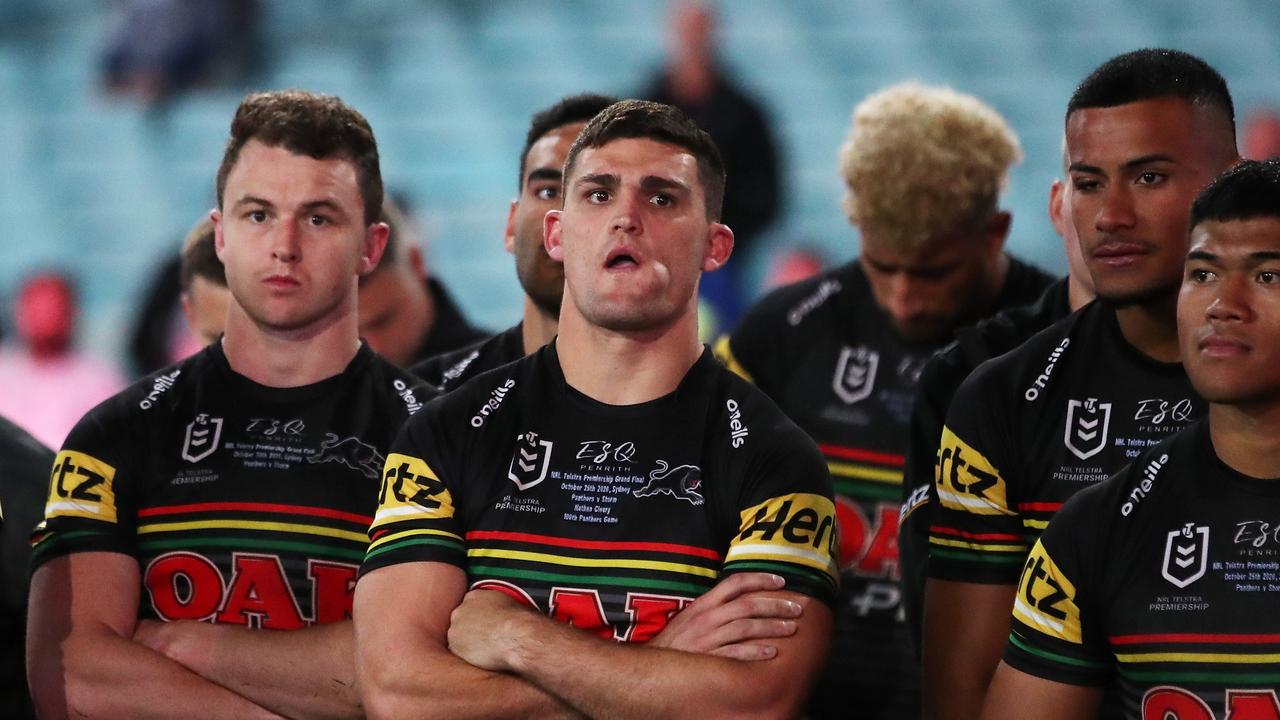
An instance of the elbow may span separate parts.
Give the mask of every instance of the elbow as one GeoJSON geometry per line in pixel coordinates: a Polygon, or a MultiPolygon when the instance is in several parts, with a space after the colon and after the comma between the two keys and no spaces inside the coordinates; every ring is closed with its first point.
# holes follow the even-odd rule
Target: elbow
{"type": "Polygon", "coordinates": [[[362,657],[358,666],[358,681],[363,712],[369,720],[388,720],[407,717],[432,718],[448,716],[440,712],[439,704],[431,702],[420,693],[411,690],[421,684],[423,677],[430,677],[420,666],[416,670],[408,665],[394,662],[390,657],[372,659],[367,657],[362,657]]]}

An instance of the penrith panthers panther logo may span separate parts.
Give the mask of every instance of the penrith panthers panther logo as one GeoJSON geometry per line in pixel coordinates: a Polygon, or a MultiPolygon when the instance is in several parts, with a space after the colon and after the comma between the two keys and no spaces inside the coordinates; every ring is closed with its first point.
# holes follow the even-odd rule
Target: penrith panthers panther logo
{"type": "Polygon", "coordinates": [[[326,439],[315,453],[307,458],[309,463],[315,464],[329,461],[338,462],[352,469],[357,470],[370,479],[379,479],[385,459],[374,446],[364,443],[354,436],[339,439],[339,436],[333,433],[326,433],[326,439]]]}
{"type": "Polygon", "coordinates": [[[671,469],[665,460],[657,460],[658,467],[649,474],[649,479],[645,486],[632,492],[635,497],[646,497],[663,493],[667,493],[678,499],[686,500],[696,506],[703,504],[704,499],[699,490],[701,486],[701,473],[699,467],[692,465],[681,465],[671,469]]]}

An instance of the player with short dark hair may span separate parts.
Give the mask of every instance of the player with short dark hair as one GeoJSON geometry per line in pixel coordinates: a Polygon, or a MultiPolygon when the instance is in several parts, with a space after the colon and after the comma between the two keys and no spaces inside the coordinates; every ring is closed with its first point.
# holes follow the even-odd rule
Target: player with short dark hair
{"type": "Polygon", "coordinates": [[[515,257],[517,276],[525,295],[522,321],[514,326],[484,341],[430,358],[411,367],[411,372],[443,390],[454,388],[471,377],[530,354],[550,341],[556,334],[563,293],[563,268],[549,257],[543,245],[543,217],[547,211],[561,208],[561,188],[565,159],[577,134],[593,116],[615,102],[615,98],[587,93],[567,97],[533,115],[520,158],[519,196],[511,203],[504,233],[504,248],[515,257]]]}
{"type": "Polygon", "coordinates": [[[842,584],[833,651],[807,712],[814,717],[846,717],[854,707],[863,718],[918,716],[920,675],[902,617],[897,546],[897,526],[909,416],[919,374],[927,359],[951,339],[953,331],[999,309],[1033,302],[1053,279],[1003,252],[1011,217],[998,203],[1011,168],[1022,154],[1015,134],[998,112],[975,97],[944,88],[905,83],[877,92],[857,105],[848,138],[840,150],[840,166],[846,186],[845,208],[862,241],[859,259],[771,293],[753,307],[729,337],[716,344],[717,352],[726,363],[754,382],[820,445],[832,477],[841,529],[842,584]]]}
{"type": "Polygon", "coordinates": [[[29,678],[40,716],[348,717],[360,714],[350,617],[352,588],[374,510],[382,461],[399,426],[420,404],[410,387],[416,380],[378,357],[357,336],[357,278],[376,267],[386,242],[387,226],[376,221],[381,192],[376,145],[365,118],[336,98],[292,91],[249,95],[237,111],[219,180],[219,206],[210,214],[231,297],[223,338],[190,358],[143,380],[91,410],[71,432],[54,462],[43,524],[35,531],[28,658],[29,678]]]}
{"type": "Polygon", "coordinates": [[[1037,717],[1056,720],[1093,717],[1105,688],[1118,693],[1125,718],[1198,720],[1280,717],[1276,688],[1280,678],[1280,621],[1276,616],[1277,571],[1274,520],[1280,513],[1280,262],[1280,162],[1245,161],[1215,180],[1196,200],[1191,213],[1190,248],[1178,303],[1178,328],[1183,361],[1193,385],[1209,405],[1208,416],[1140,455],[1119,474],[1072,497],[1054,518],[1026,560],[1013,613],[1012,633],[983,714],[987,719],[1037,717]]]}
{"type": "Polygon", "coordinates": [[[216,341],[224,329],[230,296],[224,268],[217,255],[214,225],[210,219],[204,218],[189,231],[180,253],[179,275],[180,297],[181,306],[191,332],[203,346],[216,341]]]}
{"type": "Polygon", "coordinates": [[[834,507],[822,458],[810,440],[759,392],[721,366],[697,338],[696,292],[700,274],[722,266],[732,250],[732,231],[717,221],[717,200],[705,187],[723,187],[723,173],[711,140],[676,108],[642,101],[621,101],[597,115],[579,135],[566,165],[564,207],[545,216],[545,248],[565,268],[565,295],[557,340],[525,358],[485,373],[433,402],[404,429],[387,461],[381,504],[370,531],[371,544],[356,592],[358,662],[366,706],[374,716],[403,716],[425,707],[444,716],[537,717],[576,713],[598,717],[781,717],[799,714],[829,642],[836,581],[834,507]],[[764,640],[726,610],[749,611],[751,604],[775,609],[764,640]]]}
{"type": "Polygon", "coordinates": [[[1007,635],[1018,575],[1033,543],[1066,498],[1116,472],[1150,446],[1204,414],[1204,404],[1189,383],[1180,361],[1174,310],[1187,242],[1187,213],[1194,197],[1214,176],[1237,161],[1230,98],[1221,77],[1201,59],[1176,51],[1149,48],[1114,57],[1088,76],[1073,95],[1065,122],[1073,221],[1098,300],[1036,335],[1016,350],[984,364],[963,383],[949,408],[938,455],[936,485],[939,508],[932,525],[925,604],[923,661],[927,716],[970,719],[977,715],[1007,635]]]}

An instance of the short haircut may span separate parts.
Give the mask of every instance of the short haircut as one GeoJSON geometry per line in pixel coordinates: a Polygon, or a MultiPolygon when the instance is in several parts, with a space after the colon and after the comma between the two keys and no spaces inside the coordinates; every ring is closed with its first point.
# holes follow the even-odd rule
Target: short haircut
{"type": "Polygon", "coordinates": [[[866,98],[854,108],[851,129],[839,153],[839,165],[847,191],[843,204],[850,220],[864,233],[905,253],[915,253],[954,232],[976,227],[997,211],[999,195],[1006,185],[1010,168],[1023,157],[1017,136],[999,113],[975,97],[944,87],[934,87],[912,82],[891,86],[866,98]]]}
{"type": "Polygon", "coordinates": [[[545,135],[552,131],[567,125],[587,122],[604,109],[617,102],[618,98],[592,93],[584,93],[563,98],[557,103],[534,114],[531,121],[520,157],[518,189],[523,190],[525,181],[527,156],[533,145],[545,135]]]}
{"type": "Polygon", "coordinates": [[[402,264],[407,257],[410,249],[416,240],[412,235],[412,230],[404,212],[388,194],[384,199],[377,221],[387,224],[389,230],[387,242],[380,261],[373,271],[359,277],[358,283],[362,285],[369,279],[383,271],[402,264]]]}
{"type": "Polygon", "coordinates": [[[648,139],[677,146],[693,155],[697,163],[699,178],[703,186],[707,219],[714,221],[720,219],[725,187],[725,168],[723,159],[713,139],[682,111],[672,106],[654,102],[634,99],[614,103],[598,114],[587,124],[573,144],[566,158],[563,183],[567,187],[578,156],[583,150],[599,148],[615,140],[638,138],[648,139]]]}
{"type": "Polygon", "coordinates": [[[181,292],[189,292],[194,278],[201,277],[223,287],[227,285],[224,265],[217,257],[215,243],[215,232],[212,220],[206,217],[196,224],[188,233],[184,241],[180,256],[179,276],[181,292]]]}
{"type": "Polygon", "coordinates": [[[253,139],[272,147],[282,147],[291,152],[319,159],[341,158],[353,162],[357,172],[357,180],[364,207],[364,221],[366,225],[376,222],[381,208],[383,191],[377,146],[371,127],[362,115],[336,97],[298,90],[249,94],[239,105],[231,125],[230,136],[217,176],[216,187],[218,207],[222,208],[226,181],[244,145],[253,139]]]}
{"type": "Polygon", "coordinates": [[[1233,102],[1225,79],[1212,67],[1200,58],[1185,52],[1162,48],[1148,48],[1129,52],[1110,59],[1090,73],[1075,90],[1068,103],[1066,117],[1080,109],[1107,108],[1147,100],[1168,97],[1179,97],[1190,103],[1219,110],[1230,125],[1233,139],[1235,115],[1233,102]]]}
{"type": "Polygon", "coordinates": [[[1241,221],[1257,218],[1280,217],[1280,158],[1264,161],[1245,160],[1241,162],[1217,177],[1200,193],[1192,205],[1189,227],[1193,228],[1204,221],[1241,221]]]}

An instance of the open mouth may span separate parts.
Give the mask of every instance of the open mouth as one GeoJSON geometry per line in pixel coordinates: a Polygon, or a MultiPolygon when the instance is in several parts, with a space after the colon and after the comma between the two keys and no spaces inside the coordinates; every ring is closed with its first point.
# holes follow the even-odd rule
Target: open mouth
{"type": "Polygon", "coordinates": [[[619,249],[610,253],[605,264],[606,269],[613,270],[623,270],[638,267],[640,263],[638,257],[627,249],[619,249]]]}

